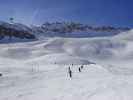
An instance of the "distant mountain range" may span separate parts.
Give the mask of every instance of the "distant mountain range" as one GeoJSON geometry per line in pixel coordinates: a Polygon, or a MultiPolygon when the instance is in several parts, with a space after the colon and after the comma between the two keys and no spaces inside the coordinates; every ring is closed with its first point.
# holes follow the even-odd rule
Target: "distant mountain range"
{"type": "Polygon", "coordinates": [[[117,28],[109,26],[107,26],[95,27],[78,23],[70,22],[60,22],[50,23],[48,22],[43,24],[39,26],[30,26],[30,27],[23,24],[18,23],[14,23],[0,22],[0,40],[7,38],[10,40],[13,38],[26,39],[31,40],[38,39],[39,36],[48,37],[55,37],[53,36],[60,37],[88,37],[105,36],[110,36],[118,34],[121,32],[127,31],[131,29],[129,28],[117,28]]]}
{"type": "Polygon", "coordinates": [[[127,28],[120,28],[122,27],[117,28],[109,26],[94,27],[92,26],[82,24],[78,23],[70,22],[71,23],[67,22],[65,22],[59,23],[61,22],[50,23],[46,22],[48,23],[45,23],[42,25],[40,27],[47,32],[47,31],[58,32],[62,33],[71,32],[69,33],[74,32],[78,32],[76,31],[80,32],[78,31],[85,32],[92,32],[90,31],[97,32],[118,32],[130,30],[130,29],[126,27],[127,28]]]}

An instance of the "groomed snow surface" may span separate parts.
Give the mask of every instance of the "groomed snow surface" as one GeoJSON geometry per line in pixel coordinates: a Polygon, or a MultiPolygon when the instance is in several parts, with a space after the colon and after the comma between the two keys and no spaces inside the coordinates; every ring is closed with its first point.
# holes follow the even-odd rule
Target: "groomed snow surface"
{"type": "Polygon", "coordinates": [[[133,65],[132,61],[133,55],[133,30],[123,33],[119,35],[110,37],[86,38],[45,38],[41,40],[31,42],[17,43],[6,43],[0,44],[0,72],[4,75],[0,79],[0,100],[133,100],[133,65]],[[68,68],[70,65],[72,72],[72,78],[69,77],[68,72],[68,68]],[[84,64],[84,68],[78,73],[78,68],[84,64]]]}

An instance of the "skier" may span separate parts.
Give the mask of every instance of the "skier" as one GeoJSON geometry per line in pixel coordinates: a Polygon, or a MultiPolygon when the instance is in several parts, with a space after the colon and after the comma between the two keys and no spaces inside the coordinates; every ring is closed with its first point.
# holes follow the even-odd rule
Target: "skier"
{"type": "Polygon", "coordinates": [[[69,66],[68,71],[70,78],[72,78],[72,72],[69,66]]]}
{"type": "Polygon", "coordinates": [[[2,73],[0,73],[0,78],[2,75],[2,73]]]}
{"type": "Polygon", "coordinates": [[[82,64],[81,68],[82,70],[84,66],[82,64]]]}
{"type": "Polygon", "coordinates": [[[78,68],[79,72],[81,72],[81,68],[80,67],[78,68]]]}

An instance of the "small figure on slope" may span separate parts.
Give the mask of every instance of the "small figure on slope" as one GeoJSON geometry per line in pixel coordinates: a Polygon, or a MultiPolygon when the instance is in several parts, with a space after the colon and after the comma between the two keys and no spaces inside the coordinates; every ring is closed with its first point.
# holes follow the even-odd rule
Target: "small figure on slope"
{"type": "Polygon", "coordinates": [[[82,70],[84,66],[82,64],[81,68],[82,70]]]}
{"type": "Polygon", "coordinates": [[[70,66],[68,69],[69,77],[72,78],[72,72],[70,66]]]}
{"type": "Polygon", "coordinates": [[[0,73],[0,78],[2,75],[2,73],[0,73]]]}
{"type": "Polygon", "coordinates": [[[81,72],[81,68],[79,66],[78,71],[81,72]]]}

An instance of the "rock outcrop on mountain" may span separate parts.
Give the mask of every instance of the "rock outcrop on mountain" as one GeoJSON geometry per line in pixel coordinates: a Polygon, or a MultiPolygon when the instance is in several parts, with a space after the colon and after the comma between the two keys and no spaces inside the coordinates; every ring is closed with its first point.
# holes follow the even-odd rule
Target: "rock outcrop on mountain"
{"type": "Polygon", "coordinates": [[[0,38],[1,40],[5,38],[6,37],[8,37],[11,41],[12,38],[27,39],[36,39],[35,35],[33,33],[32,35],[32,30],[28,27],[27,27],[23,25],[22,27],[22,24],[13,24],[2,22],[4,23],[0,23],[0,38]]]}

